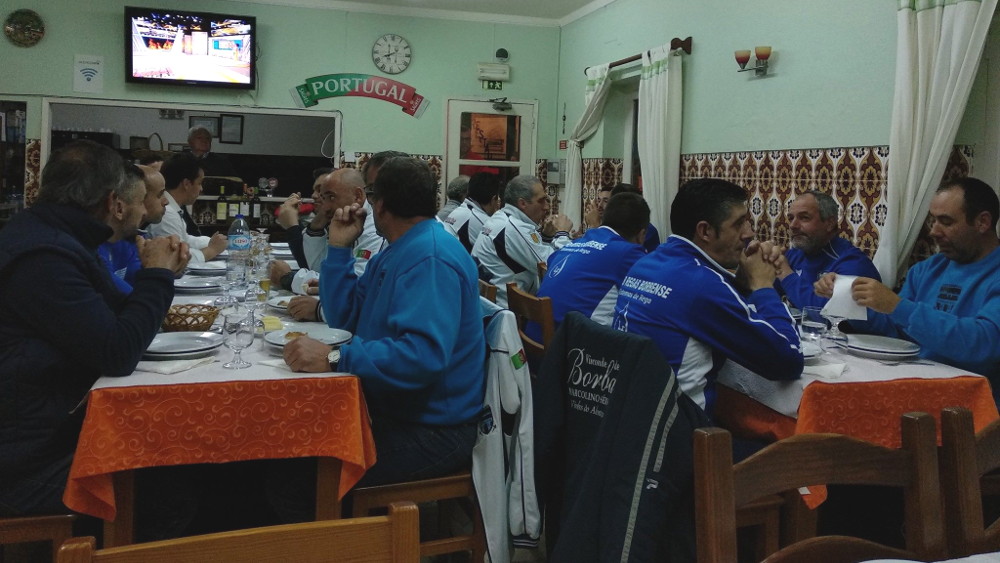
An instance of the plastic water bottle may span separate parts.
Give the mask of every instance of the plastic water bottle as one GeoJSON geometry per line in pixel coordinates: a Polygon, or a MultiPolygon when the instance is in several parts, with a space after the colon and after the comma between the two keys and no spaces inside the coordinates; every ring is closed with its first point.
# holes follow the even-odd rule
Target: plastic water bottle
{"type": "Polygon", "coordinates": [[[234,287],[245,284],[247,268],[247,261],[250,255],[252,240],[249,226],[242,214],[238,214],[228,230],[228,238],[227,281],[234,287]]]}

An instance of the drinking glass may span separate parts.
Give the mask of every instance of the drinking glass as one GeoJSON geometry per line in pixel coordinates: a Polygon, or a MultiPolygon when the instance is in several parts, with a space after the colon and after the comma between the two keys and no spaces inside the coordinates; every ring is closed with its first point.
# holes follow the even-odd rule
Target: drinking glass
{"type": "Polygon", "coordinates": [[[254,338],[254,319],[252,311],[241,311],[237,308],[231,314],[225,315],[222,324],[225,346],[234,351],[234,356],[232,360],[221,366],[228,369],[241,369],[250,367],[251,363],[241,358],[241,351],[252,345],[254,338]]]}
{"type": "Polygon", "coordinates": [[[259,282],[248,283],[248,287],[245,293],[245,298],[244,305],[249,310],[257,312],[255,324],[254,323],[255,330],[263,331],[264,324],[260,317],[259,313],[263,311],[266,307],[268,295],[268,291],[262,288],[259,282]]]}
{"type": "Polygon", "coordinates": [[[807,306],[802,308],[802,321],[800,327],[800,336],[803,341],[814,343],[822,349],[822,337],[826,333],[827,327],[826,321],[821,312],[822,308],[815,306],[807,306]]]}

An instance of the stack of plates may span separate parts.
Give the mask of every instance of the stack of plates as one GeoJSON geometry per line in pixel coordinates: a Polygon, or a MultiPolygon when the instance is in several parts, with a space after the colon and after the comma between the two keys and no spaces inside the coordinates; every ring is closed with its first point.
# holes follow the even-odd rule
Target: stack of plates
{"type": "Polygon", "coordinates": [[[226,262],[222,261],[210,261],[204,263],[188,265],[188,273],[201,276],[214,276],[225,275],[226,271],[226,262]]]}
{"type": "Polygon", "coordinates": [[[215,278],[209,278],[205,277],[199,278],[185,277],[174,281],[175,291],[183,293],[209,293],[217,291],[221,289],[219,279],[215,278]]]}
{"type": "Polygon", "coordinates": [[[143,354],[144,359],[161,361],[170,360],[193,359],[205,357],[213,354],[216,349],[223,344],[224,339],[222,335],[214,332],[171,332],[158,334],[143,354]]]}
{"type": "Polygon", "coordinates": [[[815,342],[801,341],[801,350],[806,361],[818,358],[822,354],[823,350],[819,344],[815,342]]]}
{"type": "Polygon", "coordinates": [[[288,243],[271,243],[271,254],[273,259],[290,260],[295,258],[289,247],[288,243]]]}
{"type": "Polygon", "coordinates": [[[899,361],[914,359],[920,352],[920,346],[910,341],[875,335],[848,334],[846,343],[837,343],[851,353],[859,356],[882,360],[899,361]]]}

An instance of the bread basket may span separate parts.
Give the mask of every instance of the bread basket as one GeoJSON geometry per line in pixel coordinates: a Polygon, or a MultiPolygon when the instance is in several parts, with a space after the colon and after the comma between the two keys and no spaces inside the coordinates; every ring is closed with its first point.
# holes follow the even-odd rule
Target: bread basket
{"type": "Polygon", "coordinates": [[[218,308],[210,305],[198,304],[183,304],[181,305],[173,305],[169,308],[162,325],[163,330],[167,332],[186,331],[206,331],[212,326],[219,312],[218,308]]]}

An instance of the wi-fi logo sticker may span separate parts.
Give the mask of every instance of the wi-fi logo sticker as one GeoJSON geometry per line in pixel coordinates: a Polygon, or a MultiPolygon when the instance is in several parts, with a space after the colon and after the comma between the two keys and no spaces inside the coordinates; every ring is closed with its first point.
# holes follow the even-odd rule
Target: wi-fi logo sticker
{"type": "Polygon", "coordinates": [[[85,78],[89,82],[100,72],[96,69],[92,68],[84,68],[79,71],[85,78]]]}

